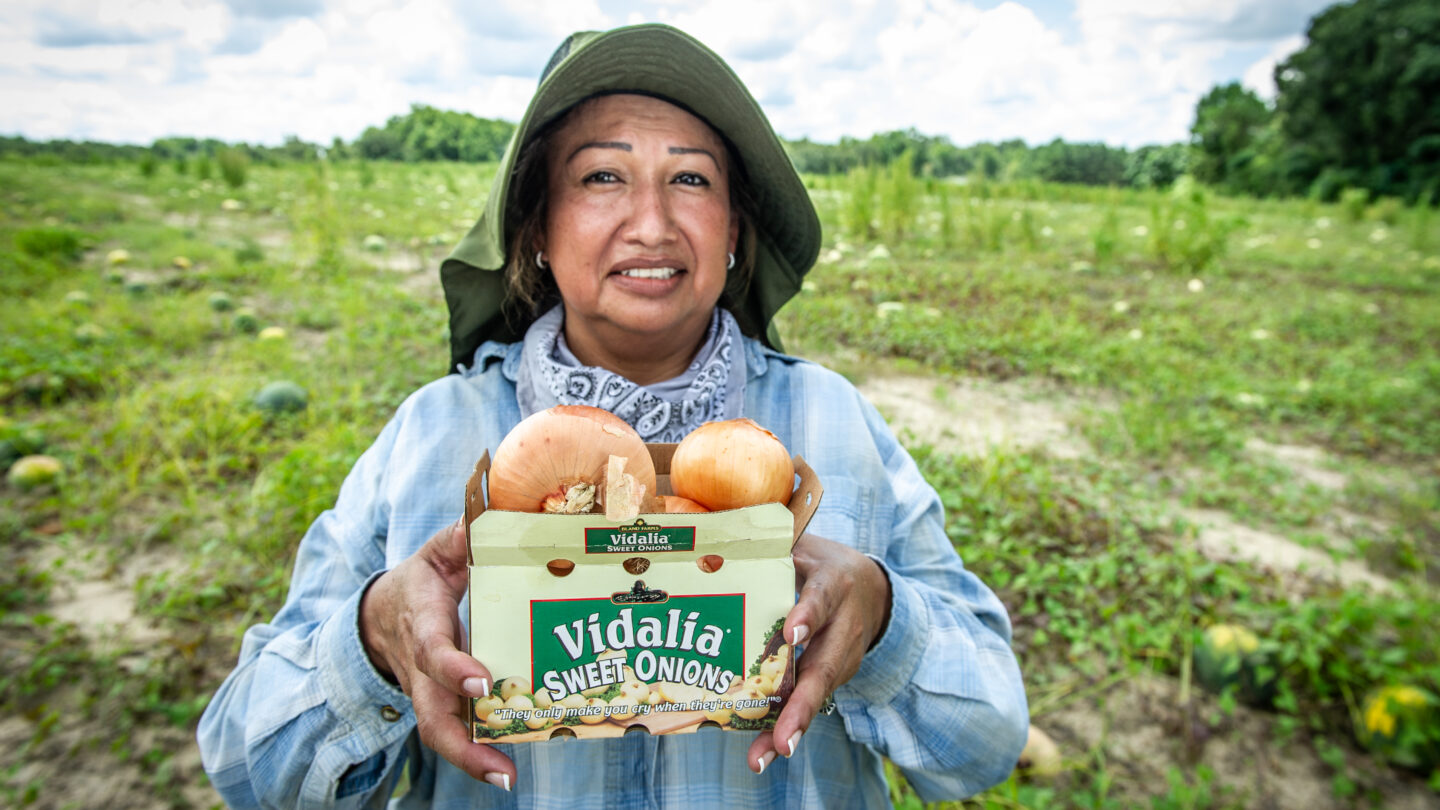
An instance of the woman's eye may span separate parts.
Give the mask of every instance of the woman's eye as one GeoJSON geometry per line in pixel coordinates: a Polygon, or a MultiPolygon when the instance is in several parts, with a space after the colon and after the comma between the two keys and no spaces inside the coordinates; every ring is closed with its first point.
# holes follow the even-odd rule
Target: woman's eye
{"type": "Polygon", "coordinates": [[[677,176],[674,182],[681,184],[697,186],[704,186],[709,185],[709,181],[702,175],[692,172],[684,172],[677,176]]]}
{"type": "Polygon", "coordinates": [[[604,170],[599,170],[588,175],[584,178],[584,182],[589,183],[611,183],[619,181],[616,175],[611,172],[604,170]]]}

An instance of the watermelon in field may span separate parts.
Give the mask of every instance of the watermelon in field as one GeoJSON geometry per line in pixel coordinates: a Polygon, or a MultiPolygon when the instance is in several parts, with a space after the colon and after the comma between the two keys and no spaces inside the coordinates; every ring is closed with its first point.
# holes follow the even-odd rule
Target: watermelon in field
{"type": "Polygon", "coordinates": [[[16,461],[10,468],[7,474],[7,480],[13,486],[23,491],[28,491],[40,488],[57,486],[62,469],[61,463],[53,457],[44,455],[27,455],[16,461]]]}
{"type": "Polygon", "coordinates": [[[81,324],[74,329],[73,335],[77,343],[83,346],[91,345],[102,340],[106,337],[106,333],[104,329],[93,323],[87,322],[81,324]]]}
{"type": "Polygon", "coordinates": [[[1356,735],[1364,746],[1391,763],[1427,774],[1440,766],[1440,702],[1433,693],[1413,686],[1400,684],[1384,686],[1371,692],[1363,703],[1356,735]]]}
{"type": "Polygon", "coordinates": [[[260,322],[257,315],[254,310],[248,307],[241,307],[235,314],[232,320],[233,325],[237,331],[253,334],[259,331],[260,327],[260,322]]]}
{"type": "Polygon", "coordinates": [[[285,380],[268,383],[255,395],[254,404],[263,411],[274,414],[278,413],[297,412],[305,409],[308,404],[308,395],[304,388],[293,382],[285,380]]]}
{"type": "Polygon", "coordinates": [[[1194,651],[1194,671],[1197,682],[1208,691],[1219,695],[1233,689],[1240,701],[1257,706],[1267,705],[1274,699],[1277,683],[1276,673],[1273,665],[1255,633],[1243,626],[1230,624],[1217,624],[1207,628],[1194,651]]]}

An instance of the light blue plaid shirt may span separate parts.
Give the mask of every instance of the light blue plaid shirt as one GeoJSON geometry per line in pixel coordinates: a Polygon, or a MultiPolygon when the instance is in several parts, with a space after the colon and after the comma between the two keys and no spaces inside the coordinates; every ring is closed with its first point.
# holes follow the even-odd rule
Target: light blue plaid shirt
{"type": "Polygon", "coordinates": [[[889,625],[852,680],[835,691],[836,713],[815,718],[792,759],[779,758],[757,777],[744,761],[753,734],[709,729],[668,738],[637,734],[609,740],[565,740],[499,747],[517,762],[518,782],[511,793],[473,779],[419,744],[410,700],[373,670],[358,636],[358,604],[364,587],[458,517],[471,467],[520,419],[513,382],[520,346],[487,343],[477,352],[476,366],[432,383],[410,396],[344,481],[335,507],[319,516],[301,542],[288,600],[272,621],[246,631],[237,667],[222,685],[201,720],[198,736],[206,772],[231,807],[385,807],[404,764],[413,785],[396,807],[473,808],[636,808],[889,807],[881,756],[893,760],[925,800],[966,797],[1007,777],[1027,736],[1028,710],[1003,604],[963,565],[944,533],[942,503],[877,413],[844,378],[811,363],[780,355],[747,339],[746,415],[767,427],[814,468],[826,491],[808,530],[882,559],[894,594],[889,625]]]}

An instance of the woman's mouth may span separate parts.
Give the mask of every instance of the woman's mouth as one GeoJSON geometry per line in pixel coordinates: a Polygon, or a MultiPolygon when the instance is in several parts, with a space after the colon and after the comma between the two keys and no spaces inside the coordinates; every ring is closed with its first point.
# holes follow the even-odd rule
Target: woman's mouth
{"type": "Polygon", "coordinates": [[[647,279],[669,279],[681,272],[679,269],[670,267],[661,267],[657,268],[633,268],[619,271],[619,275],[630,278],[647,279]]]}

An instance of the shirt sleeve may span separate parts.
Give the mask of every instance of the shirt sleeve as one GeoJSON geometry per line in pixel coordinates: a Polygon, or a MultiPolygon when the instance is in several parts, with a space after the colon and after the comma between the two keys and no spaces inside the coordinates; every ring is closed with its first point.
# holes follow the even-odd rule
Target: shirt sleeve
{"type": "Polygon", "coordinates": [[[891,616],[885,632],[864,658],[855,676],[835,691],[835,700],[850,736],[890,757],[924,801],[968,797],[1006,779],[1015,766],[1028,732],[1028,705],[1018,664],[1010,646],[1011,626],[1004,605],[979,578],[965,568],[943,529],[944,510],[939,498],[874,409],[867,404],[864,409],[886,473],[873,499],[894,504],[890,536],[869,542],[888,576],[892,594],[891,616]]]}
{"type": "Polygon", "coordinates": [[[343,484],[335,506],[317,519],[301,541],[287,601],[270,623],[253,626],[244,635],[238,664],[212,699],[200,721],[197,734],[204,767],[213,784],[231,808],[362,807],[384,802],[415,721],[409,697],[375,671],[359,638],[359,603],[366,587],[384,571],[385,510],[382,483],[398,429],[398,416],[358,461],[343,484]]]}

